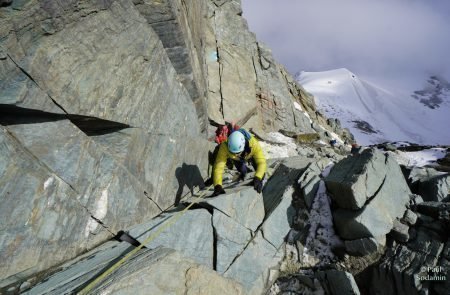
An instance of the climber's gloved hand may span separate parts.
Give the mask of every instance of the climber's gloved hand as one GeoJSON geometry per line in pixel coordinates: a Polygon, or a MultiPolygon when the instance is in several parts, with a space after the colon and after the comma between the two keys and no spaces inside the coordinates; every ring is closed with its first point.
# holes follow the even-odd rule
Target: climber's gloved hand
{"type": "Polygon", "coordinates": [[[212,195],[213,196],[217,196],[223,194],[225,194],[225,190],[223,189],[221,185],[217,185],[214,187],[214,191],[212,195]]]}
{"type": "Polygon", "coordinates": [[[263,185],[262,180],[257,177],[254,177],[253,184],[254,182],[254,188],[259,194],[260,192],[261,194],[262,190],[263,185]]]}

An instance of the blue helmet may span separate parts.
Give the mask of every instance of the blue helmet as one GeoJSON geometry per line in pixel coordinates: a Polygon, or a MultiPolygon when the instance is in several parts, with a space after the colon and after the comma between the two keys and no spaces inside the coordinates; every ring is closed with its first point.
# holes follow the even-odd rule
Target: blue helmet
{"type": "Polygon", "coordinates": [[[239,131],[235,131],[231,133],[231,134],[228,138],[228,150],[232,153],[236,154],[241,152],[244,151],[245,145],[245,139],[244,135],[240,132],[239,131]]]}

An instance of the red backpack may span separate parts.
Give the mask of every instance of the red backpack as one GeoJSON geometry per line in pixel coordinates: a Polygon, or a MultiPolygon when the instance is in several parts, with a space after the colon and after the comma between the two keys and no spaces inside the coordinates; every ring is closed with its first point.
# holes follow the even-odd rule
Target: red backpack
{"type": "Polygon", "coordinates": [[[237,125],[231,122],[226,122],[225,125],[219,125],[216,130],[215,134],[216,134],[215,138],[215,142],[218,144],[220,144],[225,141],[226,141],[229,135],[234,131],[239,129],[241,128],[237,125]]]}

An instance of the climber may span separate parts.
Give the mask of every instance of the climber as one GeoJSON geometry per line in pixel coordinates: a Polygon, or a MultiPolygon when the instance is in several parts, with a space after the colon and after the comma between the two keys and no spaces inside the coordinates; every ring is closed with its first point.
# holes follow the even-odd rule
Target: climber
{"type": "Polygon", "coordinates": [[[244,180],[248,170],[246,162],[250,162],[256,171],[253,181],[254,189],[260,194],[262,190],[262,182],[264,178],[266,170],[266,160],[259,143],[249,132],[242,128],[234,132],[233,131],[226,141],[220,144],[218,153],[214,163],[213,174],[214,191],[213,196],[215,196],[226,193],[222,187],[222,178],[227,159],[230,159],[236,168],[240,173],[240,179],[244,180]]]}
{"type": "MultiPolygon", "coordinates": [[[[232,132],[240,129],[240,126],[233,122],[228,122],[226,120],[224,125],[219,125],[215,132],[215,138],[214,140],[217,144],[213,152],[209,152],[208,159],[209,164],[208,169],[208,174],[210,177],[205,181],[205,185],[208,186],[212,185],[214,176],[213,165],[217,156],[219,149],[221,143],[226,141],[232,132]]],[[[229,169],[233,169],[233,164],[231,160],[232,159],[228,159],[226,164],[229,169]]]]}

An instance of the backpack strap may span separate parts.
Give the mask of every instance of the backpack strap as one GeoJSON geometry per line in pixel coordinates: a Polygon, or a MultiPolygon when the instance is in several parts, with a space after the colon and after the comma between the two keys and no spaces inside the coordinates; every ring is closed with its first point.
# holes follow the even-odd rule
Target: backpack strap
{"type": "Polygon", "coordinates": [[[247,141],[249,141],[251,137],[251,134],[246,130],[242,128],[241,128],[236,131],[238,131],[242,133],[247,141]]]}

